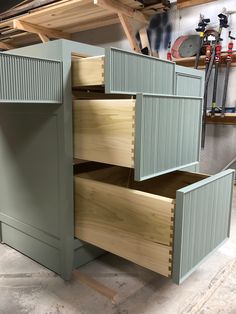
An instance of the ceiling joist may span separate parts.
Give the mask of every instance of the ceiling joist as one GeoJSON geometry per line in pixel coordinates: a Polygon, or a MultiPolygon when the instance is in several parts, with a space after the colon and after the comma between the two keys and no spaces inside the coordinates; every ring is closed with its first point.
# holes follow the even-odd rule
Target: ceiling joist
{"type": "Polygon", "coordinates": [[[19,30],[25,31],[26,32],[44,35],[48,37],[49,38],[59,38],[70,39],[71,37],[71,35],[65,32],[64,32],[57,30],[51,29],[36,25],[26,22],[15,19],[14,21],[13,19],[13,28],[19,30]]]}
{"type": "Polygon", "coordinates": [[[146,24],[149,22],[147,17],[141,12],[126,5],[121,3],[122,2],[111,0],[94,0],[94,4],[104,8],[105,9],[109,10],[115,13],[123,15],[128,17],[133,18],[133,19],[146,24]]]}

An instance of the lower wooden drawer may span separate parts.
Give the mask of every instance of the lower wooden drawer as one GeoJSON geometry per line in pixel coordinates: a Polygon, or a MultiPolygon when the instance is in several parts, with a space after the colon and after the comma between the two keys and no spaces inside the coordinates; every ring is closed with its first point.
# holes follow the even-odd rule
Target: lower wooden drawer
{"type": "Polygon", "coordinates": [[[199,162],[200,133],[201,129],[201,98],[158,95],[143,95],[139,94],[135,99],[97,99],[75,100],[73,105],[74,127],[74,158],[111,164],[135,169],[135,180],[140,181],[199,162]]]}
{"type": "Polygon", "coordinates": [[[189,276],[203,259],[227,238],[229,234],[229,226],[232,196],[232,188],[234,171],[228,170],[211,177],[200,174],[178,171],[160,176],[156,178],[141,182],[134,182],[133,177],[133,171],[126,168],[111,166],[100,169],[82,172],[75,176],[75,236],[81,239],[163,275],[172,278],[174,282],[179,283],[189,276]]]}

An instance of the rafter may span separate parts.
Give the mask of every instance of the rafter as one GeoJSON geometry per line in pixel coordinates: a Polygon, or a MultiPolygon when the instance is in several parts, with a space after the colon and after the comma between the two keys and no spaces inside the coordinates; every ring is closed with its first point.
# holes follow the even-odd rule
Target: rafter
{"type": "Polygon", "coordinates": [[[46,35],[47,37],[52,38],[61,38],[70,39],[71,37],[71,35],[67,33],[53,29],[51,29],[36,25],[18,20],[14,19],[16,20],[13,20],[13,28],[16,29],[31,33],[40,34],[46,35]]]}
{"type": "Polygon", "coordinates": [[[50,41],[50,39],[45,35],[41,33],[38,33],[39,38],[40,38],[43,43],[50,41]]]}
{"type": "Polygon", "coordinates": [[[120,1],[108,0],[94,0],[94,4],[95,4],[106,9],[118,14],[124,15],[134,19],[143,23],[148,23],[148,19],[143,13],[128,6],[119,2],[120,1]]]}
{"type": "Polygon", "coordinates": [[[137,42],[134,32],[133,27],[130,21],[130,18],[123,14],[118,14],[119,18],[125,33],[132,49],[136,52],[140,52],[140,49],[137,42]]]}
{"type": "Polygon", "coordinates": [[[7,50],[14,49],[15,47],[9,44],[4,42],[0,42],[0,49],[7,50]]]}

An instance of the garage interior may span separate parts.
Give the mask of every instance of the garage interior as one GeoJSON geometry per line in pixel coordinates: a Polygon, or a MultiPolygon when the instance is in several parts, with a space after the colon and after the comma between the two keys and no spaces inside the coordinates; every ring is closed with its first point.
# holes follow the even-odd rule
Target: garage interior
{"type": "Polygon", "coordinates": [[[153,0],[21,0],[0,4],[0,230],[0,313],[92,313],[124,314],[185,313],[236,313],[236,209],[235,186],[236,152],[236,98],[234,90],[235,62],[236,13],[234,0],[157,1],[153,0]]]}

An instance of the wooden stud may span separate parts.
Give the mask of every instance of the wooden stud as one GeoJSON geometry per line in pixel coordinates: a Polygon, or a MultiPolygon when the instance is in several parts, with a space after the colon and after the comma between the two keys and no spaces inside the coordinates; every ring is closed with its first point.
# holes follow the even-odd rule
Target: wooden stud
{"type": "Polygon", "coordinates": [[[216,0],[177,0],[177,8],[180,9],[194,6],[207,3],[215,1],[216,0]]]}
{"type": "Polygon", "coordinates": [[[49,40],[49,38],[45,35],[41,33],[38,34],[38,35],[43,43],[50,41],[49,40]]]}
{"type": "Polygon", "coordinates": [[[111,10],[112,11],[118,14],[121,14],[132,18],[143,23],[148,23],[148,20],[144,14],[139,11],[136,10],[118,1],[110,0],[94,0],[94,4],[102,7],[105,9],[111,10]]]}
{"type": "Polygon", "coordinates": [[[15,47],[10,44],[4,42],[0,42],[0,49],[7,50],[14,49],[15,47]]]}
{"type": "Polygon", "coordinates": [[[149,55],[153,56],[151,55],[153,55],[152,52],[151,47],[149,41],[148,34],[147,36],[147,31],[146,27],[142,27],[144,28],[141,28],[139,32],[142,48],[143,48],[147,47],[149,52],[149,55]]]}
{"type": "Polygon", "coordinates": [[[124,31],[126,35],[132,49],[136,52],[140,52],[140,49],[137,42],[134,32],[132,24],[130,20],[126,15],[122,14],[118,14],[120,21],[122,25],[124,31]]]}
{"type": "Polygon", "coordinates": [[[26,22],[24,22],[16,19],[14,20],[13,21],[13,27],[14,29],[18,29],[26,32],[38,34],[43,34],[49,37],[56,38],[61,38],[70,39],[71,37],[71,35],[67,33],[53,29],[51,29],[36,25],[26,22]]]}

